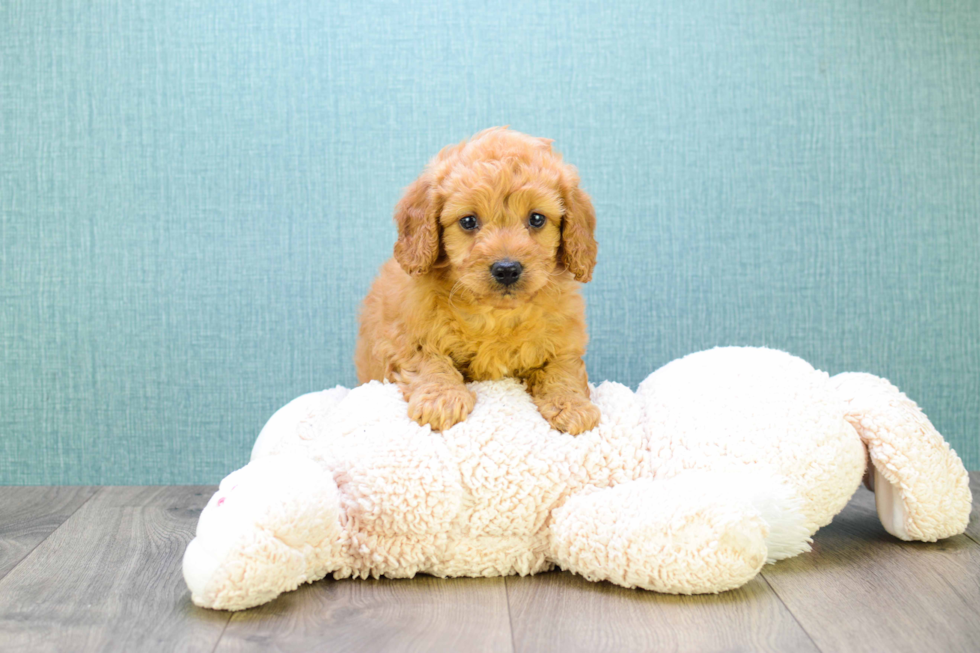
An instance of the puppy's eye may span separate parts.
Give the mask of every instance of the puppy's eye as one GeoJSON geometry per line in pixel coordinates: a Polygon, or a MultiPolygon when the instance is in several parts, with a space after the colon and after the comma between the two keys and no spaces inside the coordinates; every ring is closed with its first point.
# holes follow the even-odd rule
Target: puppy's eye
{"type": "Polygon", "coordinates": [[[546,217],[539,213],[532,213],[529,219],[529,223],[531,227],[538,228],[542,227],[546,222],[546,217]]]}
{"type": "Polygon", "coordinates": [[[459,220],[459,226],[463,229],[467,231],[472,231],[477,229],[479,225],[478,221],[475,216],[469,215],[464,217],[459,220]]]}

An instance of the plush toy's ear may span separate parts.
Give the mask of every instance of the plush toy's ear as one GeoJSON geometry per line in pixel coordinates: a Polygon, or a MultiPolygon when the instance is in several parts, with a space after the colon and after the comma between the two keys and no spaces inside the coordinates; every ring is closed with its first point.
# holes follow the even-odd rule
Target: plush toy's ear
{"type": "Polygon", "coordinates": [[[439,208],[433,196],[432,185],[427,172],[406,188],[403,196],[396,206],[394,218],[398,228],[398,239],[394,248],[394,257],[406,273],[413,276],[420,276],[429,272],[438,258],[440,250],[440,227],[438,221],[439,208]]]}
{"type": "Polygon", "coordinates": [[[596,223],[595,211],[589,196],[579,188],[579,177],[573,166],[566,166],[561,183],[561,192],[564,209],[559,259],[579,282],[587,282],[591,279],[593,270],[596,263],[597,245],[594,235],[596,223]]]}
{"type": "Polygon", "coordinates": [[[845,418],[857,431],[865,445],[874,468],[872,476],[878,515],[887,532],[903,540],[933,541],[963,533],[969,520],[972,500],[968,474],[959,458],[917,405],[888,381],[870,374],[848,373],[832,377],[839,395],[845,403],[845,418]]]}

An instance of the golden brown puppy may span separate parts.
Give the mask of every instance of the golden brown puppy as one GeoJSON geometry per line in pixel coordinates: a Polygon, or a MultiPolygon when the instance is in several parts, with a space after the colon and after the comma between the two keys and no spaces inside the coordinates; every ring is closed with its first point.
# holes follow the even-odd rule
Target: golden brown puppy
{"type": "Polygon", "coordinates": [[[590,281],[596,258],[595,213],[589,197],[579,188],[577,170],[563,162],[548,139],[535,138],[504,128],[491,128],[460,144],[446,147],[431,160],[419,178],[407,188],[395,211],[398,235],[393,258],[383,266],[363,305],[355,359],[360,382],[386,379],[399,384],[413,420],[442,431],[465,419],[474,406],[475,398],[464,382],[515,377],[523,380],[543,416],[557,429],[576,435],[597,425],[601,413],[590,401],[586,369],[583,361],[587,340],[583,301],[577,283],[590,281]]]}

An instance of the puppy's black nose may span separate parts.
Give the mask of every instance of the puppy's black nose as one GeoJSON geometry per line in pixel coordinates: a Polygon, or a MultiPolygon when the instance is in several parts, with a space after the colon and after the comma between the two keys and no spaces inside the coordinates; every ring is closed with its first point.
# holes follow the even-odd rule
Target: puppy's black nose
{"type": "Polygon", "coordinates": [[[522,273],[523,269],[521,263],[510,259],[505,259],[494,263],[490,267],[491,274],[497,282],[506,286],[510,285],[518,281],[522,273]]]}

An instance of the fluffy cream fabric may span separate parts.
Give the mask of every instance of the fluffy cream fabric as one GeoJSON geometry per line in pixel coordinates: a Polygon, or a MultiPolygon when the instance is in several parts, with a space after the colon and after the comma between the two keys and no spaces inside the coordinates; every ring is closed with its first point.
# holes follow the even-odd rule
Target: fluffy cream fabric
{"type": "Polygon", "coordinates": [[[610,381],[592,389],[592,400],[603,412],[599,427],[575,437],[551,429],[518,381],[508,380],[470,384],[479,399],[469,419],[439,434],[412,421],[397,386],[373,382],[351,390],[340,388],[301,396],[275,414],[260,434],[249,465],[226,477],[201,515],[197,534],[184,555],[184,575],[197,605],[233,611],[261,604],[306,582],[332,577],[488,576],[537,573],[558,566],[591,579],[671,593],[711,593],[738,587],[756,575],[763,564],[808,551],[810,536],[843,508],[864,476],[867,454],[879,469],[878,491],[888,505],[879,509],[900,537],[930,541],[964,531],[971,500],[964,466],[916,406],[889,383],[870,375],[829,376],[785,352],[752,348],[719,348],[675,360],[650,376],[636,392],[610,381]]]}

